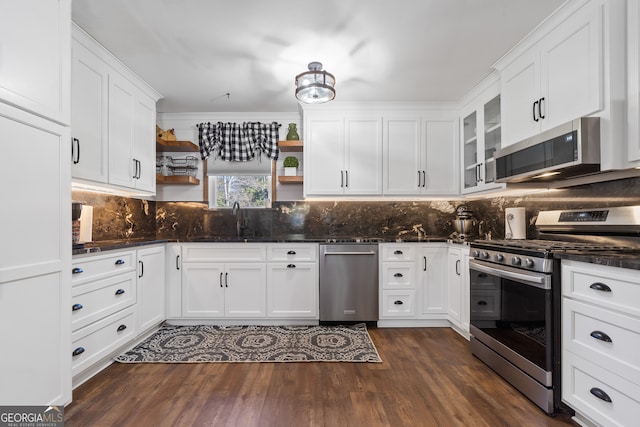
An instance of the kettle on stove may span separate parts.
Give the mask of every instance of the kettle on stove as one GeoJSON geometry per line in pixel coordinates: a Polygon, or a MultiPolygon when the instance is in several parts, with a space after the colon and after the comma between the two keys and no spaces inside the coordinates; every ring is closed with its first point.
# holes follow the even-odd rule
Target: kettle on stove
{"type": "Polygon", "coordinates": [[[453,222],[455,230],[455,233],[458,239],[465,240],[469,238],[476,233],[475,229],[478,224],[477,220],[473,216],[473,212],[468,210],[466,206],[462,205],[457,208],[456,213],[456,217],[453,222]]]}

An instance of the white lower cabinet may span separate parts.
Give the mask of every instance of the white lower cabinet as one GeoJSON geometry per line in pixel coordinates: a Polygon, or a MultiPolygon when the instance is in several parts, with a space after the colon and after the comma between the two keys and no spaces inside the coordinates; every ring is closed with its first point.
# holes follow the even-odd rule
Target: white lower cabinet
{"type": "Polygon", "coordinates": [[[470,313],[469,302],[470,298],[469,291],[469,275],[468,271],[469,247],[467,246],[454,245],[449,247],[448,254],[447,268],[448,282],[448,319],[454,329],[461,334],[468,338],[469,334],[469,321],[470,313]]]}
{"type": "Polygon", "coordinates": [[[268,263],[267,268],[267,316],[275,318],[318,318],[318,264],[314,262],[283,262],[279,263],[268,263]]]}
{"type": "Polygon", "coordinates": [[[230,319],[258,321],[318,319],[319,308],[318,303],[318,245],[307,243],[272,243],[268,244],[252,243],[191,243],[182,245],[168,244],[166,269],[167,279],[166,290],[168,298],[166,303],[167,317],[171,319],[230,319]]]}
{"type": "Polygon", "coordinates": [[[113,356],[165,320],[164,245],[156,245],[135,250],[115,251],[75,256],[72,261],[71,320],[71,369],[74,388],[110,364],[113,356]]]}
{"type": "Polygon", "coordinates": [[[379,326],[449,326],[447,319],[447,278],[446,273],[447,243],[381,243],[380,248],[379,274],[380,280],[379,326]]]}
{"type": "Polygon", "coordinates": [[[198,263],[184,262],[182,266],[182,316],[187,318],[234,317],[266,317],[266,263],[228,263],[202,262],[198,263]]]}
{"type": "Polygon", "coordinates": [[[637,270],[627,269],[563,260],[562,265],[562,400],[576,411],[576,420],[585,425],[610,426],[626,426],[637,425],[637,417],[640,412],[640,359],[638,355],[640,348],[640,276],[637,270]]]}
{"type": "Polygon", "coordinates": [[[165,273],[164,269],[165,263],[165,250],[164,245],[137,250],[138,273],[137,274],[137,297],[138,319],[138,331],[141,333],[161,323],[165,318],[165,273]]]}

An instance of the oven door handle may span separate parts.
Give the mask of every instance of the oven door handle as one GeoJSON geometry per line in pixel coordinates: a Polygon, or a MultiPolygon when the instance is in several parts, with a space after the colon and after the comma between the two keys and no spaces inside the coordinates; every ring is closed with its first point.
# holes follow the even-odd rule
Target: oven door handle
{"type": "Polygon", "coordinates": [[[491,264],[480,261],[472,258],[469,262],[469,268],[478,271],[502,278],[514,280],[527,285],[543,289],[551,289],[551,281],[549,275],[543,274],[524,272],[520,270],[506,266],[500,266],[500,268],[493,267],[491,264]]]}

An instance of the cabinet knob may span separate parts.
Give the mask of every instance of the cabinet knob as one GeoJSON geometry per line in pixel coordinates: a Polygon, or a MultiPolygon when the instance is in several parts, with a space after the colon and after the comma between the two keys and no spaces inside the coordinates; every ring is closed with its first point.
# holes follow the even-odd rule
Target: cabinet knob
{"type": "Polygon", "coordinates": [[[117,259],[119,260],[116,260],[114,264],[117,265],[124,265],[125,263],[125,261],[121,259],[117,259]]]}
{"type": "Polygon", "coordinates": [[[403,277],[403,274],[401,273],[396,273],[395,272],[394,277],[399,278],[403,277]]]}
{"type": "Polygon", "coordinates": [[[115,295],[121,295],[125,293],[125,290],[121,289],[118,289],[115,293],[115,295]]]}
{"type": "Polygon", "coordinates": [[[599,282],[595,282],[589,286],[591,289],[603,292],[612,292],[611,288],[607,285],[603,283],[599,282]]]}
{"type": "Polygon", "coordinates": [[[85,352],[85,349],[82,347],[78,347],[72,352],[72,356],[77,356],[85,352]]]}
{"type": "Polygon", "coordinates": [[[293,250],[291,250],[286,253],[289,255],[294,255],[297,253],[293,250]]]}
{"type": "Polygon", "coordinates": [[[403,301],[399,300],[395,300],[397,301],[394,301],[394,305],[403,305],[403,301]]]}
{"type": "Polygon", "coordinates": [[[82,304],[78,303],[77,303],[73,305],[72,306],[72,311],[77,311],[83,308],[82,304]]]}
{"type": "Polygon", "coordinates": [[[606,402],[612,402],[612,400],[608,394],[601,389],[596,387],[590,389],[590,393],[599,399],[600,399],[606,402]]]}
{"type": "Polygon", "coordinates": [[[122,324],[117,328],[118,333],[119,332],[120,332],[126,329],[127,327],[126,325],[122,324]]]}
{"type": "Polygon", "coordinates": [[[72,274],[78,274],[83,273],[83,269],[78,267],[72,269],[72,274]]]}
{"type": "Polygon", "coordinates": [[[590,332],[590,336],[598,340],[611,343],[612,339],[605,333],[601,331],[594,331],[590,332]]]}

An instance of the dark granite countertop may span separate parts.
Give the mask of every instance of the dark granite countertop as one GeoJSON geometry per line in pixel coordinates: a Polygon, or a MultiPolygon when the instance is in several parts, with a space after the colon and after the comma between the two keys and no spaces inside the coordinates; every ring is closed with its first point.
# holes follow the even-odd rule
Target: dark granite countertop
{"type": "Polygon", "coordinates": [[[129,240],[111,240],[91,242],[75,245],[72,250],[72,255],[78,255],[103,252],[112,250],[131,249],[142,246],[165,243],[169,241],[165,239],[152,240],[140,239],[133,239],[129,240]]]}
{"type": "Polygon", "coordinates": [[[631,269],[640,270],[640,252],[619,252],[611,251],[593,252],[571,251],[565,251],[567,252],[556,253],[555,256],[557,258],[607,266],[631,269]]]}
{"type": "MultiPolygon", "coordinates": [[[[324,237],[309,237],[301,235],[287,235],[283,236],[261,237],[236,238],[232,237],[218,237],[214,236],[210,237],[205,236],[188,239],[180,239],[176,240],[164,239],[149,240],[143,239],[131,239],[99,241],[86,243],[79,245],[74,245],[71,255],[78,255],[125,249],[132,249],[140,246],[172,242],[185,243],[322,243],[340,240],[340,238],[324,237]]],[[[381,238],[369,238],[375,243],[429,243],[446,242],[449,240],[445,237],[440,237],[420,238],[412,237],[400,239],[388,237],[381,238]]]]}

